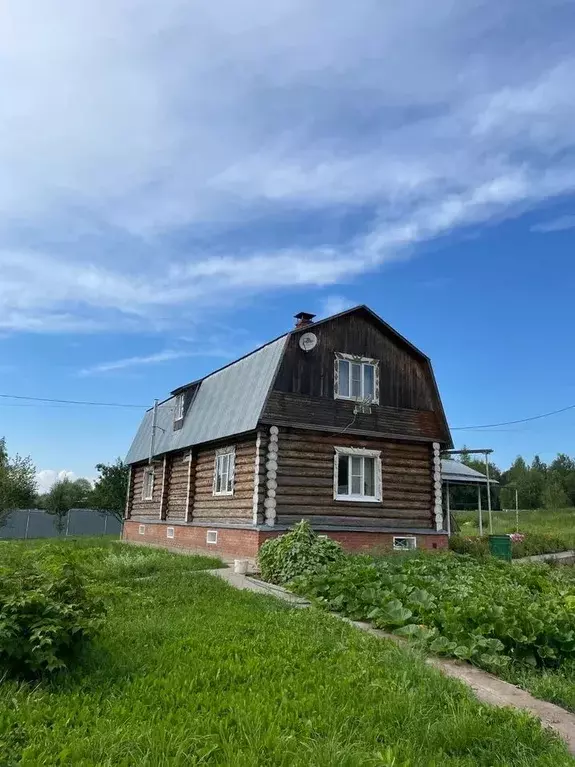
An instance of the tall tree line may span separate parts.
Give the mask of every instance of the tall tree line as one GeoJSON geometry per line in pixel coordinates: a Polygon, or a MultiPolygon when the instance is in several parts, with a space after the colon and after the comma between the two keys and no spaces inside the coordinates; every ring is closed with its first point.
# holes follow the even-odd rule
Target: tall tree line
{"type": "MultiPolygon", "coordinates": [[[[499,485],[493,487],[493,508],[515,508],[517,490],[518,505],[520,509],[535,509],[539,508],[554,509],[575,507],[575,459],[563,453],[559,453],[551,463],[547,464],[536,455],[530,464],[523,457],[518,456],[509,468],[503,470],[494,463],[489,463],[491,478],[497,480],[499,485]]],[[[455,508],[477,508],[477,489],[473,487],[453,486],[451,496],[455,508]]],[[[485,474],[485,462],[464,452],[459,458],[464,464],[485,474]]],[[[482,488],[482,504],[486,508],[486,488],[482,488]]]]}

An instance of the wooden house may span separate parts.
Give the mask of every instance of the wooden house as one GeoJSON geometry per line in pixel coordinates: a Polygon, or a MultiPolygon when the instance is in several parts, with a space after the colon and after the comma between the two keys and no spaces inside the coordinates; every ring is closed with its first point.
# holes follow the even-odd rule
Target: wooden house
{"type": "Polygon", "coordinates": [[[347,549],[370,550],[379,548],[444,547],[447,543],[442,510],[440,451],[451,446],[451,438],[429,358],[363,305],[315,323],[311,314],[299,313],[295,329],[204,378],[175,389],[170,397],[146,414],[126,458],[131,467],[124,534],[127,541],[207,551],[226,558],[256,556],[261,542],[286,530],[301,519],[309,519],[315,529],[341,542],[347,549]]]}

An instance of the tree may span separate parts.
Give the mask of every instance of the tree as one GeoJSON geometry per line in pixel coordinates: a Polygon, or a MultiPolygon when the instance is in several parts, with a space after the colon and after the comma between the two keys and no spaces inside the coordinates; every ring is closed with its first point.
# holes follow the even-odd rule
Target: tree
{"type": "Polygon", "coordinates": [[[542,493],[542,500],[543,506],[547,509],[559,509],[564,508],[569,504],[569,499],[563,487],[560,474],[555,472],[550,472],[542,493]]]}
{"type": "Polygon", "coordinates": [[[123,462],[119,457],[115,463],[109,465],[100,463],[95,466],[100,475],[95,484],[92,495],[92,502],[93,508],[112,512],[117,519],[123,520],[128,485],[129,471],[129,466],[123,462]]]}
{"type": "Polygon", "coordinates": [[[4,522],[8,514],[12,509],[23,508],[28,508],[33,504],[36,493],[35,468],[30,457],[23,457],[16,455],[11,459],[8,454],[5,440],[3,437],[0,441],[0,524],[4,522]]]}
{"type": "Polygon", "coordinates": [[[62,532],[64,525],[64,520],[70,509],[79,508],[85,508],[89,507],[92,493],[92,486],[89,480],[82,478],[73,481],[67,478],[56,481],[48,493],[44,496],[43,503],[45,509],[48,513],[56,516],[58,529],[62,532]]]}

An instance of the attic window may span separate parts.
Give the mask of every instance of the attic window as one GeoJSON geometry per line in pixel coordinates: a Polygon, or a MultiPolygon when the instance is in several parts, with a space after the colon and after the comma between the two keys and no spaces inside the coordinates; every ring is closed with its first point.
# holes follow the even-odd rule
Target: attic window
{"type": "Polygon", "coordinates": [[[334,398],[368,402],[378,404],[379,400],[379,360],[340,353],[336,353],[334,372],[334,398]]]}
{"type": "Polygon", "coordinates": [[[176,396],[174,406],[174,422],[180,421],[184,418],[184,414],[185,398],[184,393],[181,393],[176,396]]]}

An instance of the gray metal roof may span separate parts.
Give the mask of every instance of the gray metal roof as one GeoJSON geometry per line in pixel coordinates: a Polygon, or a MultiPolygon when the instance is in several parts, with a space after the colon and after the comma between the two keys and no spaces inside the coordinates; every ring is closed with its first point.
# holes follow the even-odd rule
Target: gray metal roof
{"type": "MultiPolygon", "coordinates": [[[[171,451],[181,449],[255,429],[282,355],[288,335],[287,334],[226,367],[209,375],[201,381],[199,388],[185,416],[183,428],[173,431],[174,396],[157,406],[157,424],[154,441],[154,456],[171,451]]],[[[147,459],[150,451],[153,410],[146,413],[126,458],[127,463],[134,463],[147,459]]]]}
{"type": "MultiPolygon", "coordinates": [[[[468,484],[487,484],[487,477],[482,473],[458,461],[447,459],[442,459],[441,463],[443,481],[448,481],[453,483],[468,484]]],[[[490,478],[490,484],[500,484],[494,479],[490,478]]]]}

